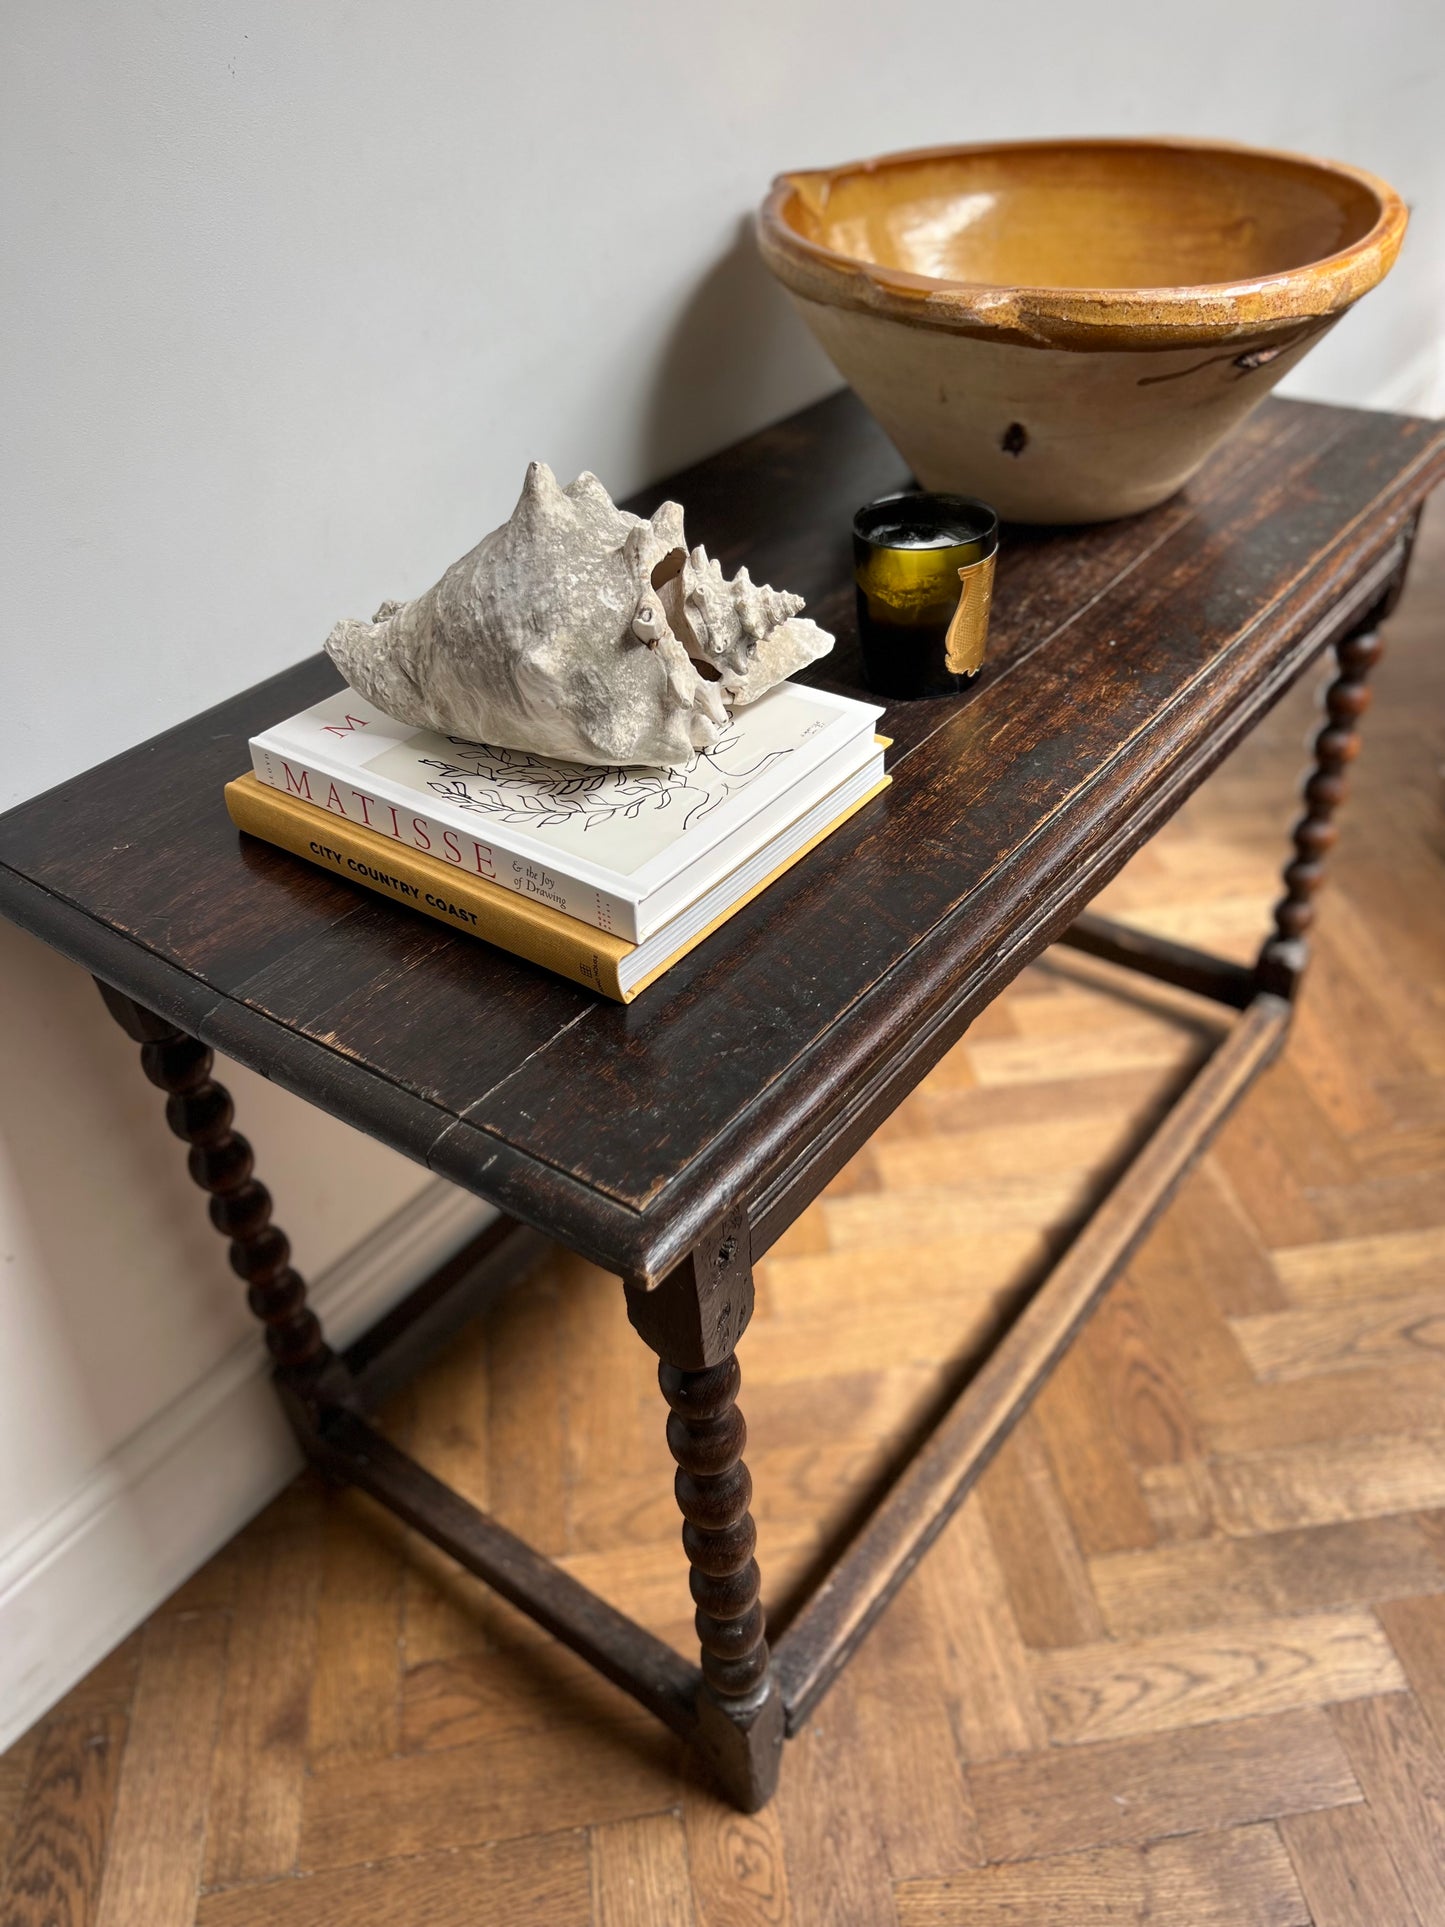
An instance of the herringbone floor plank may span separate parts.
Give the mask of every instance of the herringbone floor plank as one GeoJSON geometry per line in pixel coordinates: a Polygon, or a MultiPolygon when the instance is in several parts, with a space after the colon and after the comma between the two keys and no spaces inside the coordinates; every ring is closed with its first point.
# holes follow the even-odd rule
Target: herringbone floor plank
{"type": "MultiPolygon", "coordinates": [[[[988,1927],[1057,1921],[1064,1927],[1443,1927],[1445,1889],[1445,662],[1439,651],[1445,516],[1435,515],[1391,636],[1301,1011],[1284,1059],[1251,1094],[902,1596],[789,1753],[774,1807],[745,1820],[716,1801],[653,1722],[519,1616],[365,1502],[301,1480],[0,1761],[2,1927],[502,1922],[560,1927],[988,1927]]],[[[1128,984],[1081,956],[1054,952],[1000,999],[767,1258],[742,1359],[763,1573],[779,1620],[970,1354],[987,1343],[1109,1171],[1207,1045],[1214,1020],[1189,998],[1128,984]]],[[[395,1405],[388,1423],[418,1456],[659,1633],[690,1651],[690,1611],[654,1372],[626,1321],[616,1281],[559,1254],[395,1405]]],[[[1247,960],[1275,887],[1312,691],[1298,690],[1106,894],[1112,913],[1247,960]]]]}

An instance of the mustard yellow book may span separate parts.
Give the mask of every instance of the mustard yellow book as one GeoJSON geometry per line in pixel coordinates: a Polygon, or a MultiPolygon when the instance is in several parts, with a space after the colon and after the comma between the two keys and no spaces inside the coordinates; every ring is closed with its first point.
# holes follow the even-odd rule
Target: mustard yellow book
{"type": "Polygon", "coordinates": [[[417,851],[406,844],[275,789],[248,773],[225,785],[227,811],[238,828],[350,880],[624,1004],[632,1000],[890,783],[881,766],[885,739],[878,739],[876,757],[779,833],[728,880],[736,889],[724,892],[725,906],[719,910],[714,889],[637,945],[417,851]]]}

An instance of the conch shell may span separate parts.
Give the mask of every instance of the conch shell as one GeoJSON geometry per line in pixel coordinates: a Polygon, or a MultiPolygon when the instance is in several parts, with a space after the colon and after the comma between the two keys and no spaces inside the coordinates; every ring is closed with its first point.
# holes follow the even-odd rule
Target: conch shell
{"type": "Polygon", "coordinates": [[[801,616],[802,598],[752,583],[745,569],[729,580],[700,546],[688,552],[680,505],[665,501],[648,520],[618,509],[595,476],[585,472],[564,490],[543,463],[532,463],[513,514],[413,602],[383,604],[371,623],[344,619],[327,638],[326,650],[352,688],[398,721],[481,742],[584,763],[672,765],[714,745],[730,713],[832,648],[832,637],[801,616]]]}

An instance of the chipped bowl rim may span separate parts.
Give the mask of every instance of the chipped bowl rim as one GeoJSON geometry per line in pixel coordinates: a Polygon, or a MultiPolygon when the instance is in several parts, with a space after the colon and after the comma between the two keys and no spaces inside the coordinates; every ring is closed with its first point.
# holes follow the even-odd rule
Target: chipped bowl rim
{"type": "Polygon", "coordinates": [[[1381,281],[1395,262],[1409,217],[1405,202],[1385,180],[1349,164],[1247,143],[1164,136],[1142,137],[1071,137],[942,145],[898,151],[827,167],[793,169],[777,175],[757,214],[758,245],[769,268],[793,294],[815,303],[877,315],[910,325],[1039,347],[1128,349],[1181,346],[1324,328],[1381,281]],[[803,184],[970,156],[1110,149],[1234,155],[1287,164],[1362,186],[1377,204],[1377,218],[1366,233],[1343,249],[1273,274],[1229,281],[1144,288],[1029,287],[953,280],[880,265],[809,240],[786,217],[803,184]]]}

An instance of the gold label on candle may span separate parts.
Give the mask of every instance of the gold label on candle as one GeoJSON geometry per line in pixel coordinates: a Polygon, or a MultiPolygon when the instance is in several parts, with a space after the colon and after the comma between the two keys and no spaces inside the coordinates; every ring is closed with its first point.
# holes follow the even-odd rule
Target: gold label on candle
{"type": "Polygon", "coordinates": [[[983,662],[989,621],[995,558],[990,554],[981,560],[957,569],[961,585],[959,600],[945,637],[945,657],[947,669],[954,674],[971,675],[978,671],[983,662]]]}
{"type": "Polygon", "coordinates": [[[854,577],[857,591],[858,629],[865,679],[876,692],[901,699],[957,694],[976,676],[985,654],[994,557],[998,545],[997,518],[989,505],[968,498],[903,491],[868,504],[856,512],[853,524],[854,577]]]}

